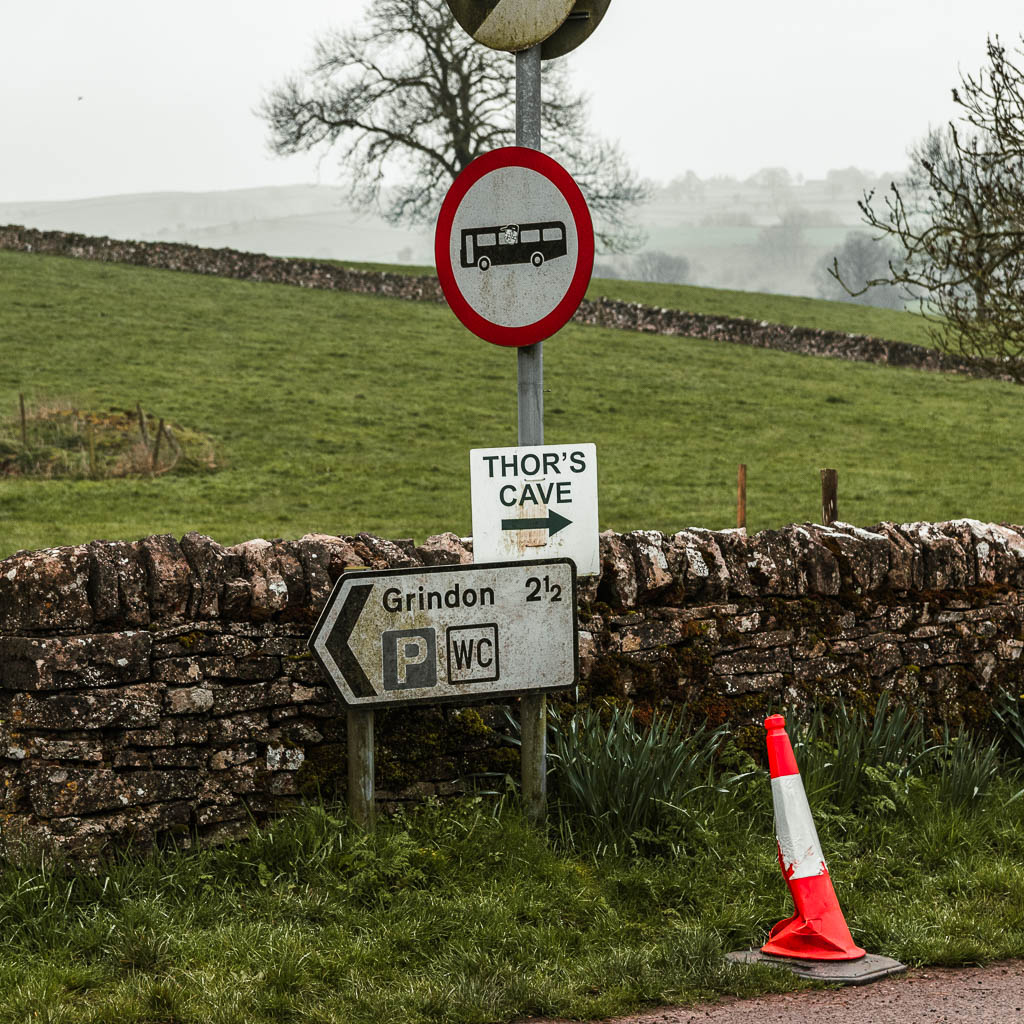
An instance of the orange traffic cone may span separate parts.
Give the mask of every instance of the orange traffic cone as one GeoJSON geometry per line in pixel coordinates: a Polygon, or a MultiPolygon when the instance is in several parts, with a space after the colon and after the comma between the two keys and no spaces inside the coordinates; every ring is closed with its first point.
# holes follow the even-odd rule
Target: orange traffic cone
{"type": "Polygon", "coordinates": [[[839,904],[824,860],[791,743],[785,729],[785,720],[780,714],[765,719],[779,861],[794,902],[797,914],[773,926],[761,951],[766,954],[812,960],[853,960],[865,956],[865,951],[854,943],[839,904]]]}

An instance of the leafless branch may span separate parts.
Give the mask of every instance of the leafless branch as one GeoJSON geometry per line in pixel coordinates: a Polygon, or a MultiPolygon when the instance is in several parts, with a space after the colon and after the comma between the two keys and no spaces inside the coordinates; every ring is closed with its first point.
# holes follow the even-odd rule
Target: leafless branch
{"type": "MultiPolygon", "coordinates": [[[[936,345],[955,355],[964,356],[1024,383],[1024,74],[996,37],[987,41],[987,65],[977,74],[965,74],[951,96],[961,111],[960,121],[932,131],[911,152],[911,168],[905,180],[892,183],[880,210],[870,192],[859,205],[865,222],[880,237],[898,246],[900,258],[889,263],[889,274],[867,281],[864,288],[881,284],[901,286],[928,320],[936,345]]],[[[837,262],[831,272],[847,288],[837,262]]]]}

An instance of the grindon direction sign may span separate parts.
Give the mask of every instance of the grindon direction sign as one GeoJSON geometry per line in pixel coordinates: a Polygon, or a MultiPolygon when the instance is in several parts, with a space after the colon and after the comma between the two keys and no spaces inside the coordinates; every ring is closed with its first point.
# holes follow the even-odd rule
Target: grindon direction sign
{"type": "Polygon", "coordinates": [[[480,449],[470,451],[471,490],[474,556],[478,562],[520,558],[571,557],[580,576],[600,573],[596,445],[588,443],[480,449]]]}
{"type": "Polygon", "coordinates": [[[568,687],[577,682],[576,570],[568,558],[465,566],[447,566],[345,573],[337,582],[308,643],[345,705],[366,708],[418,702],[437,703],[568,687]]]}
{"type": "Polygon", "coordinates": [[[465,326],[484,340],[503,346],[530,346],[557,332],[575,313],[590,281],[594,254],[594,238],[591,218],[584,197],[569,173],[556,161],[535,149],[506,147],[478,156],[454,181],[442,205],[435,233],[435,260],[441,288],[454,313],[465,326]]]}

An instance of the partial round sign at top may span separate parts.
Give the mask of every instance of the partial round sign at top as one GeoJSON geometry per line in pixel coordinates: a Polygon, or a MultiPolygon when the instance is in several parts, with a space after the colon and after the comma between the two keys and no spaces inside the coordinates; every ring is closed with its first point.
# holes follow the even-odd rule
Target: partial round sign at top
{"type": "Polygon", "coordinates": [[[554,334],[572,317],[584,295],[593,269],[594,239],[591,216],[578,185],[560,163],[539,151],[520,147],[505,147],[479,156],[457,177],[443,201],[435,233],[435,258],[440,286],[453,312],[468,329],[490,343],[517,347],[533,344],[554,334]]]}
{"type": "Polygon", "coordinates": [[[542,42],[541,56],[544,61],[563,56],[575,49],[592,34],[606,13],[610,0],[576,0],[571,12],[563,24],[550,36],[542,42]]]}
{"type": "Polygon", "coordinates": [[[565,22],[573,7],[575,0],[446,0],[458,24],[477,41],[493,49],[515,52],[527,49],[548,38],[565,22]]]}

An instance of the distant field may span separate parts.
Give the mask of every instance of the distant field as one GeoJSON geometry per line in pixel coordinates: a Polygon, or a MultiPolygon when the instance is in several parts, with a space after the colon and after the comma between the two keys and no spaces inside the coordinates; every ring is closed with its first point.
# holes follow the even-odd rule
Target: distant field
{"type": "MultiPolygon", "coordinates": [[[[601,278],[594,278],[585,296],[592,301],[604,297],[619,301],[640,302],[647,305],[684,310],[705,315],[743,317],[783,324],[867,335],[931,347],[933,343],[928,335],[926,321],[918,314],[847,303],[803,297],[683,285],[674,285],[601,278]]],[[[389,265],[335,261],[359,269],[418,275],[432,275],[436,272],[432,266],[389,265]]]]}
{"type": "MultiPolygon", "coordinates": [[[[442,306],[0,251],[0,419],[15,416],[19,391],[33,403],[62,398],[84,409],[143,407],[212,437],[225,470],[149,479],[79,481],[0,478],[0,555],[46,545],[197,529],[227,544],[255,536],[296,537],[308,531],[343,533],[364,530],[417,540],[444,529],[470,533],[468,449],[515,442],[515,355],[470,336],[442,306]]],[[[840,514],[857,523],[964,516],[1020,522],[1024,517],[1024,480],[1015,471],[1024,432],[1020,391],[1011,385],[784,354],[731,345],[572,326],[545,345],[547,440],[597,442],[602,529],[734,526],[736,464],[748,463],[749,526],[755,529],[818,518],[818,469],[836,466],[840,475],[840,514]]],[[[863,310],[838,304],[853,320],[863,310]]]]}

